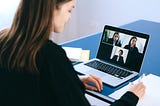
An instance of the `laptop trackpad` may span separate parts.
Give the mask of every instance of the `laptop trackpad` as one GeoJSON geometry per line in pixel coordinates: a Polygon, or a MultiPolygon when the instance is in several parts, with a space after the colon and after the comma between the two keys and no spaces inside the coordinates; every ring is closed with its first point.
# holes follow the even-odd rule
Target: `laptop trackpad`
{"type": "Polygon", "coordinates": [[[95,70],[92,69],[87,71],[86,70],[85,74],[90,74],[95,75],[101,78],[105,76],[106,74],[102,72],[95,70]]]}

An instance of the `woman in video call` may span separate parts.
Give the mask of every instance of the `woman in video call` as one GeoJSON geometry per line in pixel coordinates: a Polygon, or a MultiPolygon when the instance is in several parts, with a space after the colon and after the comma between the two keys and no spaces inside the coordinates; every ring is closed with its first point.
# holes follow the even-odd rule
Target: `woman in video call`
{"type": "MultiPolygon", "coordinates": [[[[0,106],[91,106],[85,97],[85,88],[97,91],[101,91],[103,86],[101,79],[93,75],[85,76],[78,77],[76,72],[73,67],[72,64],[67,57],[65,51],[59,45],[48,39],[52,31],[58,33],[62,32],[66,24],[71,17],[72,10],[75,6],[75,0],[21,0],[17,11],[14,17],[13,23],[10,28],[2,30],[0,33],[0,91],[0,106]],[[94,84],[93,86],[89,85],[89,81],[94,84]]],[[[113,103],[112,106],[136,106],[139,99],[143,96],[145,91],[145,87],[142,82],[135,85],[126,93],[118,100],[113,103]]]]}
{"type": "Polygon", "coordinates": [[[117,46],[121,47],[121,43],[119,39],[119,37],[120,37],[118,32],[116,32],[114,33],[112,38],[108,38],[108,42],[106,43],[109,43],[113,45],[113,46],[117,46]]]}
{"type": "Polygon", "coordinates": [[[127,44],[124,48],[129,50],[126,61],[125,65],[130,68],[135,69],[133,70],[138,70],[135,68],[139,67],[137,65],[139,57],[138,59],[139,54],[137,46],[136,48],[137,37],[135,37],[133,36],[130,40],[128,46],[127,44]]]}

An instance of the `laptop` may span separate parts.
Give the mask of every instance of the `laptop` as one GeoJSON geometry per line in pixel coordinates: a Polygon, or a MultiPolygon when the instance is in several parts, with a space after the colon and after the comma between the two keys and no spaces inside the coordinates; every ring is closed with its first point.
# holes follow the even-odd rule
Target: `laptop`
{"type": "Polygon", "coordinates": [[[140,72],[144,58],[149,39],[149,35],[147,34],[142,33],[129,30],[116,27],[113,26],[105,25],[101,38],[99,45],[99,47],[95,58],[91,59],[87,62],[82,63],[75,65],[74,66],[75,70],[80,73],[83,74],[92,74],[97,76],[101,78],[104,83],[109,85],[113,87],[116,87],[125,82],[138,75],[140,72]]]}

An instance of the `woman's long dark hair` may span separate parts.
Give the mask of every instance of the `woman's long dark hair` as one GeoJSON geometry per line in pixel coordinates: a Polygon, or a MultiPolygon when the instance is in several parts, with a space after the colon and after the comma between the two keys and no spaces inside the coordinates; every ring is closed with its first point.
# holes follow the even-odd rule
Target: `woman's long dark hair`
{"type": "Polygon", "coordinates": [[[13,70],[22,71],[26,70],[32,72],[36,72],[38,71],[36,63],[36,57],[38,52],[43,45],[46,40],[48,39],[53,27],[52,25],[53,13],[54,8],[59,6],[61,4],[72,0],[21,0],[17,11],[13,20],[13,22],[10,28],[5,30],[0,31],[0,67],[4,68],[8,70],[13,70]]]}
{"type": "MultiPolygon", "coordinates": [[[[130,40],[128,45],[130,46],[128,47],[131,47],[131,43],[132,39],[136,39],[137,41],[137,37],[133,36],[130,40]]],[[[134,47],[136,46],[135,44],[134,47]]]]}

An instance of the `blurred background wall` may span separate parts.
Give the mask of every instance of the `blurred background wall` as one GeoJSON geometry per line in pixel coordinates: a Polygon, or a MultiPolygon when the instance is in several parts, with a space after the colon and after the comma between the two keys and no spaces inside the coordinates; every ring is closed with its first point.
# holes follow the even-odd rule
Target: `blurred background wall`
{"type": "MultiPolygon", "coordinates": [[[[52,34],[51,38],[55,40],[54,41],[58,43],[62,43],[68,41],[84,36],[89,35],[100,32],[102,31],[105,24],[116,26],[120,26],[140,19],[152,21],[156,22],[160,22],[160,16],[159,12],[160,8],[159,3],[160,5],[160,0],[76,0],[76,7],[73,11],[72,17],[68,24],[67,24],[65,29],[63,33],[59,34],[52,33],[52,34]]],[[[0,29],[2,29],[10,26],[15,12],[18,4],[20,0],[0,0],[0,29]]]]}

